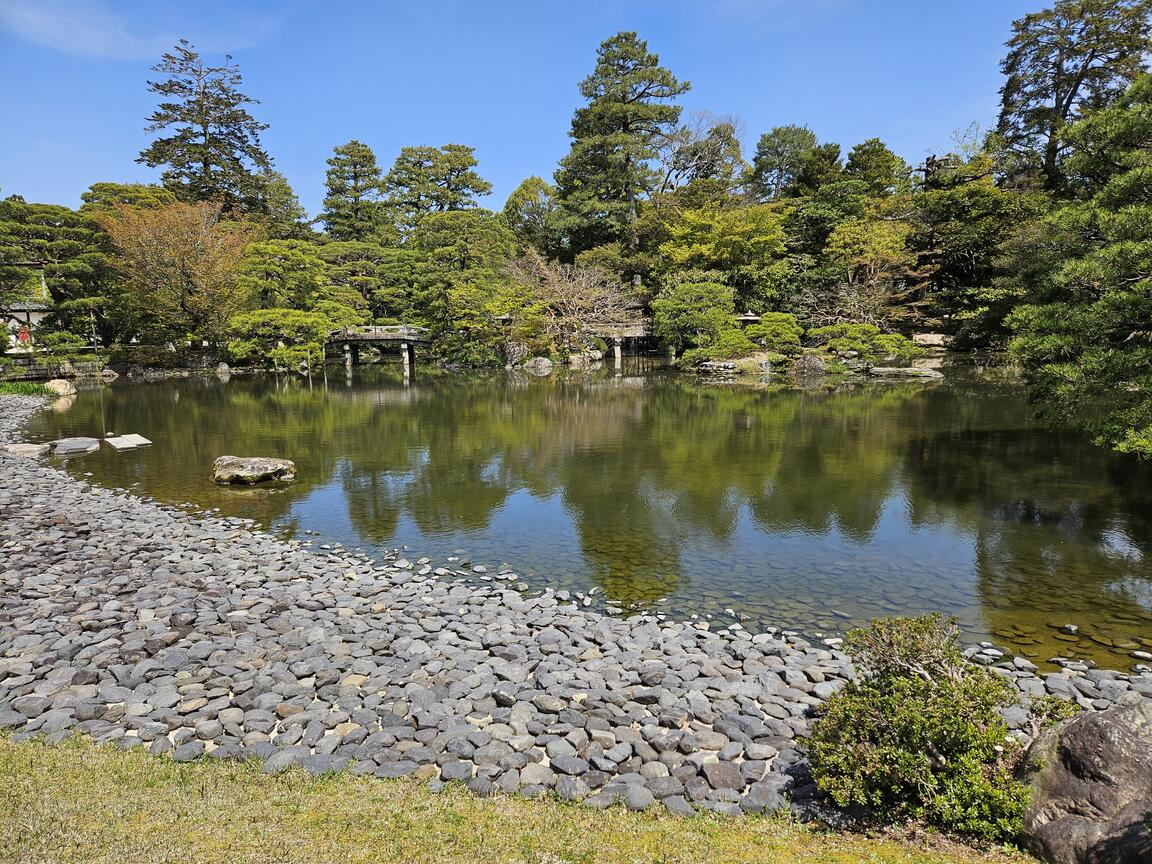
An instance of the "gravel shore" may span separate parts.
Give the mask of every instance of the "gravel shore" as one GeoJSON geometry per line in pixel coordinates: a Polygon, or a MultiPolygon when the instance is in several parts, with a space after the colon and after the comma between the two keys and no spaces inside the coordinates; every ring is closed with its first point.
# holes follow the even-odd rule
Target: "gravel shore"
{"type": "MultiPolygon", "coordinates": [[[[732,814],[810,808],[815,795],[802,751],[814,709],[855,675],[848,657],[833,647],[783,635],[640,615],[622,619],[583,608],[549,590],[529,597],[498,583],[463,582],[418,560],[380,560],[307,548],[263,534],[246,521],[191,514],[83,482],[39,460],[9,455],[0,449],[0,724],[18,740],[32,735],[54,740],[76,733],[184,761],[204,757],[257,759],[270,774],[298,766],[315,774],[343,770],[386,777],[417,775],[432,784],[463,780],[474,793],[554,794],[600,808],[618,802],[637,810],[659,805],[683,815],[706,809],[732,814]]],[[[984,645],[970,649],[974,659],[1014,679],[1024,701],[1049,692],[1076,700],[1090,710],[1152,698],[1152,671],[1112,672],[1067,662],[1061,672],[1041,675],[1033,664],[984,645]]],[[[0,444],[11,440],[43,398],[0,397],[0,444]]],[[[1022,705],[1005,713],[1010,726],[1026,738],[1027,714],[1022,705]]]]}

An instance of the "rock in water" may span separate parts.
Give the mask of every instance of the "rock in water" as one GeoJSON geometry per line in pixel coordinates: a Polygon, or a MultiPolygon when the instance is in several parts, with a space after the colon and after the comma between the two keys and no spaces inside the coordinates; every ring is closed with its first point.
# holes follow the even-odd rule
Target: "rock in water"
{"type": "Polygon", "coordinates": [[[54,453],[59,456],[84,454],[94,452],[99,449],[100,445],[99,439],[88,437],[73,437],[56,440],[53,444],[54,453]]]}
{"type": "Polygon", "coordinates": [[[545,376],[550,374],[553,369],[553,364],[551,360],[545,357],[534,357],[523,364],[525,369],[532,374],[539,376],[545,376]]]}
{"type": "Polygon", "coordinates": [[[75,395],[78,391],[72,382],[65,379],[53,379],[46,382],[44,386],[59,396],[64,396],[75,395]]]}
{"type": "Polygon", "coordinates": [[[1034,853],[1053,864],[1148,864],[1152,857],[1152,703],[1085,714],[1045,731],[1028,750],[1026,763],[1032,798],[1024,816],[1024,842],[1034,853]]]}
{"type": "Polygon", "coordinates": [[[213,479],[217,484],[228,485],[251,485],[268,481],[292,482],[295,478],[296,470],[295,464],[292,460],[264,457],[239,457],[226,455],[216,459],[214,463],[213,479]]]}

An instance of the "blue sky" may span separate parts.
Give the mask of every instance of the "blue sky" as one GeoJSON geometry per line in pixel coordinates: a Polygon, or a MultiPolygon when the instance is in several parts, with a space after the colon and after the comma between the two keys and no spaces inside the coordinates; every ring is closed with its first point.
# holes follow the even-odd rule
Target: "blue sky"
{"type": "Polygon", "coordinates": [[[149,140],[142,127],[155,101],[145,86],[150,67],[177,38],[188,37],[210,60],[229,50],[242,69],[246,91],[263,102],[253,111],[270,125],[264,144],[312,214],[319,208],[326,160],[333,146],[356,137],[372,146],[385,170],[402,145],[461,143],[475,146],[482,174],[496,187],[486,205],[498,208],[519,181],[533,173],[548,177],[567,148],[569,120],[580,99],[576,84],[591,71],[598,42],[620,30],[636,30],[677,76],[693,83],[682,101],[685,110],[734,115],[742,121],[747,157],[760,133],[782,123],[808,124],[822,140],[851,144],[878,135],[910,162],[950,148],[954,134],[975,123],[985,128],[995,122],[1000,58],[1014,18],[1043,7],[1046,0],[660,0],[588,0],[566,3],[472,0],[290,2],[133,0],[0,0],[0,195],[19,193],[29,200],[74,205],[92,181],[153,181],[159,173],[132,161],[149,140]]]}

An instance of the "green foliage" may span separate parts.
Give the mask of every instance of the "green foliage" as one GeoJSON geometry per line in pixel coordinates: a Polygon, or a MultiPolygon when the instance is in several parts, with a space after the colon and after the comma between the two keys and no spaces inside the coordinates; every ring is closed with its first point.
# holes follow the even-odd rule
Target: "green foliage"
{"type": "Polygon", "coordinates": [[[260,184],[261,209],[268,236],[272,239],[315,239],[315,234],[309,224],[308,215],[288,181],[282,173],[269,168],[264,170],[259,178],[260,184]]]}
{"type": "Polygon", "coordinates": [[[1087,428],[1098,443],[1146,457],[1152,455],[1152,278],[1149,266],[1152,255],[1152,76],[1141,77],[1115,106],[1099,112],[1068,130],[1068,138],[1076,151],[1065,163],[1075,183],[1094,193],[1054,211],[1044,222],[1044,238],[1052,267],[1035,275],[1026,305],[1020,306],[1007,319],[1015,333],[1010,349],[1027,369],[1031,391],[1051,419],[1087,428]]]}
{"type": "Polygon", "coordinates": [[[1065,127],[1110,105],[1147,67],[1147,58],[1152,48],[1152,2],[1148,0],[1056,0],[1052,7],[1017,20],[1001,69],[1005,76],[998,129],[1008,151],[1016,157],[1016,181],[1026,182],[1029,174],[1039,173],[1048,190],[1062,190],[1066,180],[1062,163],[1072,143],[1063,133],[1065,127]]]}
{"type": "Polygon", "coordinates": [[[786,194],[796,197],[811,195],[816,192],[823,186],[837,182],[843,178],[843,165],[840,145],[835,143],[825,143],[812,148],[805,152],[801,158],[793,181],[786,189],[786,194]]]}
{"type": "Polygon", "coordinates": [[[271,240],[251,245],[237,276],[238,285],[255,299],[259,306],[304,309],[311,305],[317,293],[328,281],[328,267],[316,245],[299,240],[271,240]]]}
{"type": "Polygon", "coordinates": [[[222,66],[207,66],[188,41],[180,40],[173,52],[165,53],[153,71],[169,76],[165,80],[149,82],[149,89],[163,100],[148,119],[148,133],[172,129],[170,136],[159,138],[141,152],[137,161],[152,167],[166,166],[162,174],[163,185],[184,201],[211,201],[256,211],[263,210],[260,171],[270,168],[272,162],[261,146],[260,135],[268,126],[255,120],[245,106],[257,103],[239,90],[242,80],[238,67],[227,58],[222,66]]]}
{"type": "Polygon", "coordinates": [[[781,355],[798,355],[801,351],[801,338],[804,331],[794,315],[778,312],[770,312],[762,314],[760,322],[748,326],[744,332],[751,341],[765,351],[781,355]]]}
{"type": "Polygon", "coordinates": [[[904,160],[894,153],[878,138],[871,138],[857,145],[850,151],[844,171],[845,176],[862,181],[867,184],[870,195],[881,197],[894,193],[907,185],[910,170],[904,160]]]}
{"type": "Polygon", "coordinates": [[[117,204],[137,207],[155,207],[173,203],[177,200],[172,191],[162,186],[153,184],[131,184],[106,182],[93,183],[81,196],[83,203],[79,212],[86,214],[112,210],[117,204]]]}
{"type": "Polygon", "coordinates": [[[425,146],[402,148],[394,164],[382,182],[385,203],[394,223],[403,232],[411,232],[430,213],[470,209],[477,206],[475,197],[489,193],[493,187],[474,170],[478,163],[474,155],[474,148],[459,144],[448,144],[438,148],[425,146]]]}
{"type": "Polygon", "coordinates": [[[759,200],[775,200],[781,197],[785,189],[792,185],[801,169],[805,155],[817,146],[817,136],[805,126],[787,125],[774,128],[760,137],[753,160],[753,167],[747,182],[749,192],[759,200]]]}
{"type": "Polygon", "coordinates": [[[231,358],[240,363],[267,363],[277,369],[295,370],[315,368],[322,363],[325,339],[330,331],[344,325],[346,321],[356,322],[355,313],[350,310],[335,310],[343,320],[336,321],[323,311],[303,311],[290,309],[270,308],[239,313],[229,320],[227,349],[231,358]]]}
{"type": "Polygon", "coordinates": [[[736,326],[727,326],[708,338],[698,347],[685,351],[681,359],[682,366],[692,366],[707,361],[737,359],[755,352],[758,348],[746,332],[736,326]]]}
{"type": "Polygon", "coordinates": [[[859,678],[829,700],[815,728],[809,750],[814,776],[820,788],[841,806],[863,805],[885,820],[921,819],[944,829],[987,839],[1011,839],[1018,833],[1027,790],[1011,776],[1017,750],[997,709],[1015,699],[1014,689],[1000,677],[964,659],[957,646],[957,630],[935,614],[916,618],[892,618],[876,620],[868,629],[852,631],[845,645],[861,673],[859,678]]]}
{"type": "Polygon", "coordinates": [[[336,241],[379,241],[388,237],[391,225],[386,226],[387,216],[381,196],[381,172],[371,147],[354,140],[334,148],[334,155],[327,160],[328,168],[325,181],[326,193],[320,218],[325,224],[328,235],[336,241]]]}
{"type": "Polygon", "coordinates": [[[653,332],[663,341],[678,351],[688,347],[704,347],[718,339],[722,333],[734,327],[734,292],[730,286],[708,282],[676,284],[663,290],[652,302],[653,332]]]}
{"type": "Polygon", "coordinates": [[[570,255],[607,243],[620,242],[633,248],[637,242],[631,227],[638,217],[641,198],[655,188],[659,178],[652,166],[662,139],[676,126],[681,109],[671,102],[691,86],[676,79],[669,70],[659,65],[659,58],[635,32],[620,32],[600,45],[594,72],[581,83],[579,90],[588,103],[575,111],[570,132],[573,143],[555,175],[560,210],[557,221],[566,238],[570,255]]]}
{"type": "Polygon", "coordinates": [[[820,346],[833,354],[843,354],[855,351],[861,358],[874,361],[891,359],[910,360],[922,352],[911,340],[899,334],[885,333],[873,324],[837,324],[812,329],[807,332],[807,338],[813,345],[820,346]]]}
{"type": "Polygon", "coordinates": [[[533,248],[542,254],[555,254],[559,247],[559,237],[554,225],[556,208],[554,187],[538,176],[532,176],[524,180],[509,196],[502,211],[503,220],[516,236],[520,243],[533,248]]]}

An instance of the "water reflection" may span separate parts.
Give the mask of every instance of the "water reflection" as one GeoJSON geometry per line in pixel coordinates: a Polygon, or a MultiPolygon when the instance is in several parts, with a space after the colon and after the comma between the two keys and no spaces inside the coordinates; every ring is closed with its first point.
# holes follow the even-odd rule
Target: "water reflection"
{"type": "Polygon", "coordinates": [[[1042,660],[1056,653],[1117,659],[1152,642],[1152,487],[1148,468],[1037,427],[1014,385],[956,373],[943,385],[831,386],[799,391],[779,384],[748,388],[714,386],[626,363],[620,375],[438,377],[423,373],[406,382],[399,368],[365,368],[317,379],[243,378],[126,384],[80,394],[68,410],[36,417],[31,432],[38,439],[100,432],[139,432],[157,443],[150,449],[116,453],[106,449],[71,464],[102,482],[258,519],[270,528],[310,529],[348,545],[384,547],[406,544],[429,556],[464,550],[478,563],[508,563],[533,581],[582,588],[594,583],[625,604],[668,599],[667,608],[681,614],[719,612],[733,606],[763,622],[829,629],[879,614],[939,609],[957,615],[971,635],[989,633],[1042,660]],[[208,467],[223,453],[287,456],[298,461],[298,482],[287,490],[226,490],[211,485],[208,467]],[[1067,637],[1054,627],[1069,621],[1082,627],[1080,637],[1067,637]]]}

